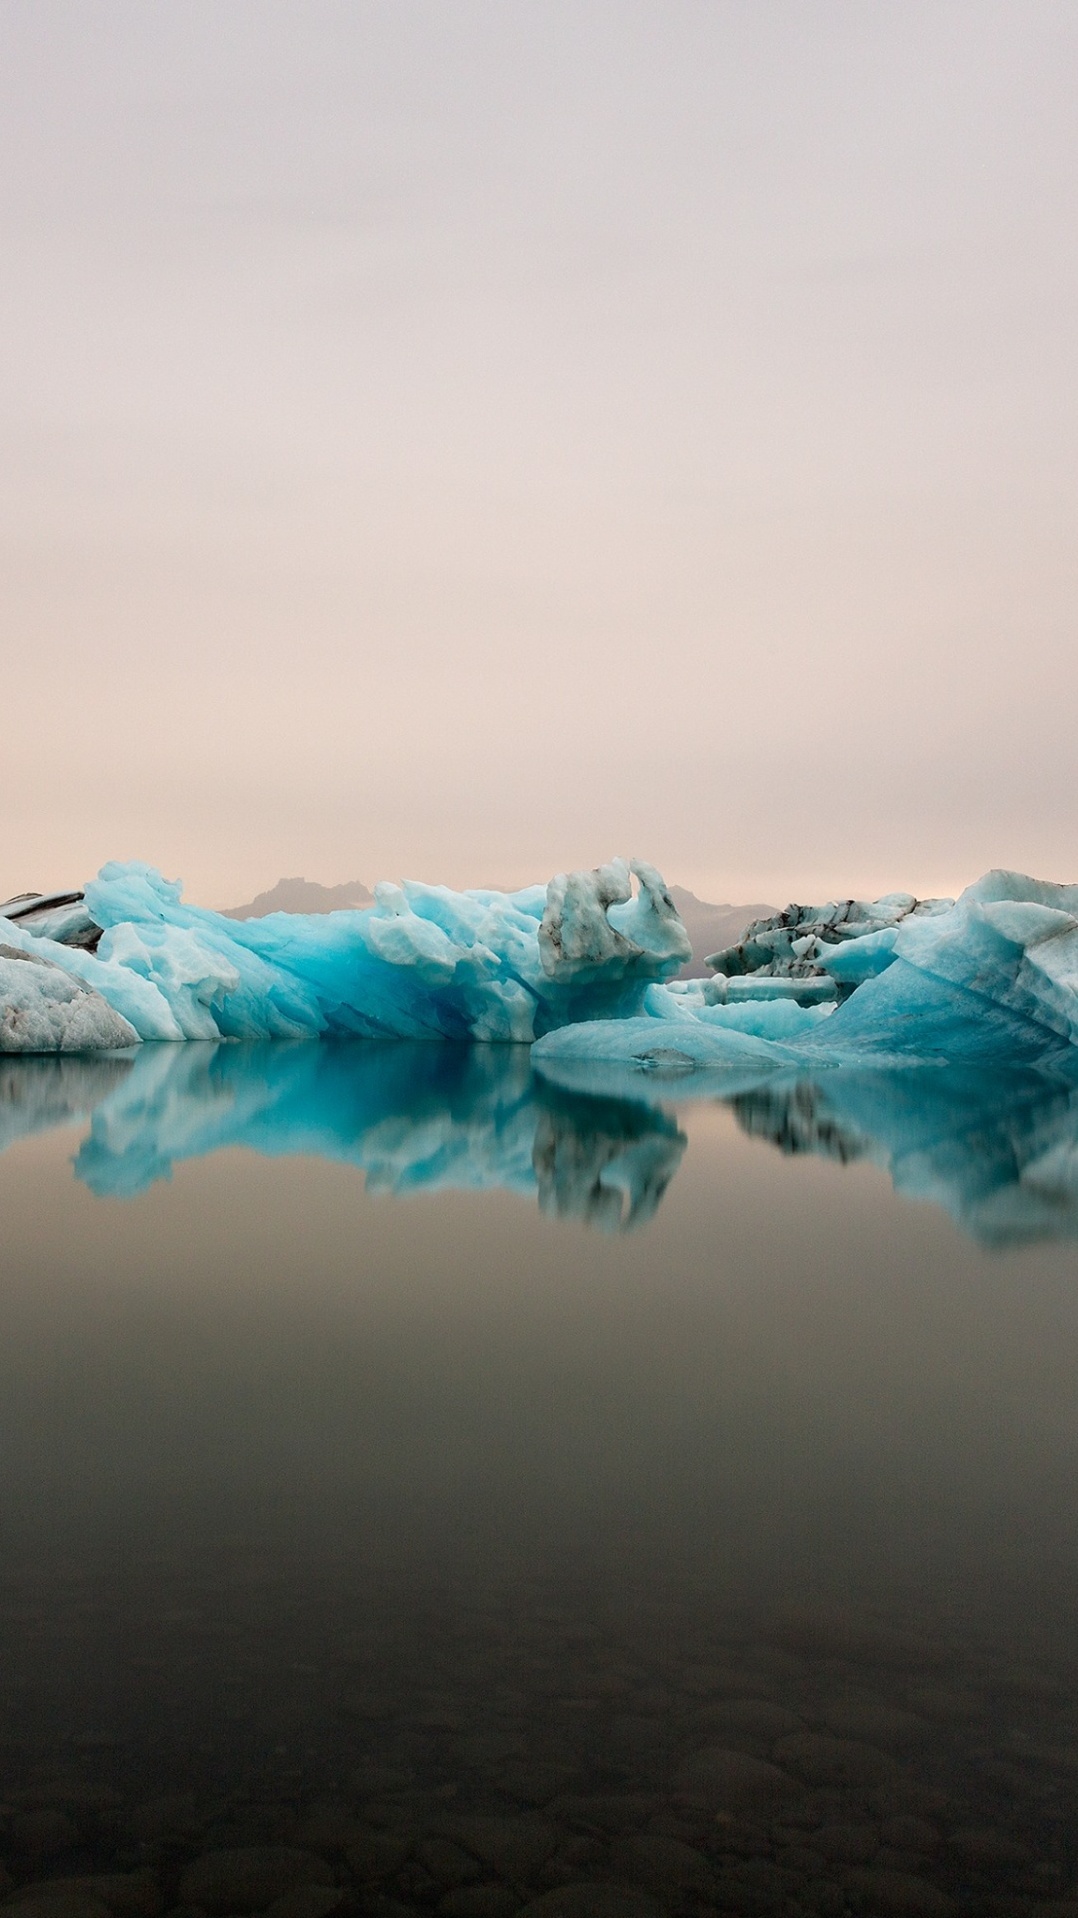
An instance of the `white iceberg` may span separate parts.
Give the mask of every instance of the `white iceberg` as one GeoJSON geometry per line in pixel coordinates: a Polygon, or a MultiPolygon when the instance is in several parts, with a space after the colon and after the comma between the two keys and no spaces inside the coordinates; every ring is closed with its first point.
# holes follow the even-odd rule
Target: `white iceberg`
{"type": "Polygon", "coordinates": [[[138,1043],[138,1034],[100,994],[53,963],[43,954],[22,950],[17,946],[0,943],[0,1053],[75,1052],[124,1049],[138,1043]]]}

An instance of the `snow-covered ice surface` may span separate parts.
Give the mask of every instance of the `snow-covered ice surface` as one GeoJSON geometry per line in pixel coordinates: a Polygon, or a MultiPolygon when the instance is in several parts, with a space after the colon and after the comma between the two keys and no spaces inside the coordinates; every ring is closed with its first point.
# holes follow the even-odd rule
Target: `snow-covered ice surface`
{"type": "Polygon", "coordinates": [[[278,914],[245,922],[183,903],[180,886],[143,864],[109,864],[85,890],[85,911],[102,933],[96,952],[61,943],[19,923],[0,920],[1,936],[23,951],[36,951],[95,989],[143,1040],[303,1038],[327,1035],[525,1041],[570,1020],[632,1015],[649,984],[670,976],[691,955],[688,938],[658,872],[642,862],[617,860],[592,872],[560,875],[548,884],[511,894],[412,884],[378,886],[374,907],[325,915],[278,914]]]}

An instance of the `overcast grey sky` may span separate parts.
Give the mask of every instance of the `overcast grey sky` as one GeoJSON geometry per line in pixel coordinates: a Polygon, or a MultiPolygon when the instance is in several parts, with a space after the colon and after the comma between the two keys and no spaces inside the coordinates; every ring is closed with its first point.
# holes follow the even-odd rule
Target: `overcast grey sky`
{"type": "Polygon", "coordinates": [[[459,0],[0,1],[0,611],[3,658],[0,890],[83,880],[107,857],[148,857],[208,904],[243,898],[281,874],[515,883],[631,851],[713,898],[957,887],[992,863],[1077,880],[1078,7],[1035,0],[459,0]]]}

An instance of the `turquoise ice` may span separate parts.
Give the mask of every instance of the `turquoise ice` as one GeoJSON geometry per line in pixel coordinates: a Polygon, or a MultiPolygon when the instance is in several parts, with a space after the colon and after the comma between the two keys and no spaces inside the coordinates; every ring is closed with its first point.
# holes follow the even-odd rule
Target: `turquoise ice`
{"type": "Polygon", "coordinates": [[[181,887],[145,864],[109,864],[85,890],[85,908],[102,935],[95,952],[0,921],[1,940],[48,960],[91,987],[142,1041],[286,1039],[343,1036],[526,1042],[568,1020],[631,1015],[641,1007],[647,986],[674,973],[690,955],[690,943],[660,875],[644,862],[616,860],[591,872],[569,874],[518,892],[463,891],[421,884],[379,885],[373,908],[320,915],[279,914],[243,922],[183,902],[181,887]]]}
{"type": "Polygon", "coordinates": [[[645,993],[641,1014],[607,1027],[592,1020],[544,1037],[533,1052],[539,1069],[568,1079],[572,1065],[606,1066],[643,1074],[705,1074],[724,1086],[743,1072],[830,1068],[845,1065],[955,1064],[1036,1067],[1067,1076],[1078,1073],[1078,887],[1040,882],[1012,872],[993,871],[966,890],[953,905],[932,901],[934,909],[833,943],[815,939],[810,968],[803,978],[763,976],[758,985],[764,996],[739,1000],[731,996],[737,977],[654,988],[645,993]],[[834,981],[835,998],[805,1005],[799,999],[817,997],[820,979],[834,981]]]}

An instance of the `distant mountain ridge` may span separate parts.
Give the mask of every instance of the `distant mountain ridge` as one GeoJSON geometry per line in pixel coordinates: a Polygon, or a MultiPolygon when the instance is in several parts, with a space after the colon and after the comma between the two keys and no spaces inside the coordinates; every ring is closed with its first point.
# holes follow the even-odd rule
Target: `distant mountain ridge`
{"type": "Polygon", "coordinates": [[[330,887],[298,877],[280,879],[272,889],[259,894],[248,904],[223,910],[222,916],[240,920],[262,917],[277,912],[320,914],[340,910],[366,907],[373,903],[373,893],[358,880],[330,887]]]}
{"type": "Polygon", "coordinates": [[[777,909],[771,904],[758,902],[745,905],[719,904],[700,900],[690,890],[671,884],[668,890],[687,930],[693,948],[693,957],[681,970],[677,976],[682,978],[709,977],[710,973],[704,961],[708,955],[738,942],[747,926],[756,919],[773,915],[777,909]]]}
{"type": "MultiPolygon", "coordinates": [[[[668,889],[690,936],[694,956],[681,970],[678,977],[708,977],[704,959],[709,954],[737,942],[750,921],[773,914],[777,908],[762,902],[742,906],[704,902],[690,891],[675,884],[668,889]]],[[[373,893],[358,880],[330,887],[298,877],[280,879],[273,888],[258,895],[248,904],[224,910],[223,916],[241,920],[263,917],[276,912],[319,914],[344,909],[362,908],[373,903],[373,893]]]]}

